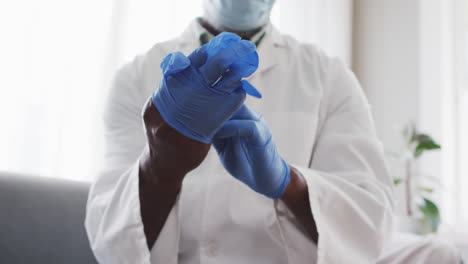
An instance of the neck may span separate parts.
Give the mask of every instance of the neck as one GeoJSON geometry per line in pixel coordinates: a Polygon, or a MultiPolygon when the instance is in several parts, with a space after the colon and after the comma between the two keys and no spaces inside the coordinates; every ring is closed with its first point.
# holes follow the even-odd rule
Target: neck
{"type": "Polygon", "coordinates": [[[215,26],[209,23],[206,19],[202,18],[200,18],[200,23],[207,31],[215,36],[223,32],[230,32],[235,34],[239,36],[243,39],[249,40],[257,33],[261,30],[261,27],[252,30],[244,31],[238,31],[223,27],[224,26],[215,26]]]}

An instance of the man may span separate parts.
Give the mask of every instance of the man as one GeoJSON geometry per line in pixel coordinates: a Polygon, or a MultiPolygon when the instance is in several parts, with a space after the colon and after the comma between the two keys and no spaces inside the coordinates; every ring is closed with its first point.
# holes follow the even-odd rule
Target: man
{"type": "Polygon", "coordinates": [[[110,94],[105,117],[107,148],[104,170],[92,187],[88,202],[86,226],[93,250],[100,263],[377,263],[432,263],[456,263],[456,255],[450,247],[432,240],[401,243],[382,251],[392,238],[392,182],[385,165],[382,148],[375,134],[368,104],[355,77],[341,62],[325,55],[314,46],[302,44],[287,36],[280,35],[268,20],[274,0],[205,0],[205,17],[193,22],[180,38],[156,45],[146,54],[137,58],[118,72],[110,94]],[[234,32],[245,40],[222,31],[234,32]]]}

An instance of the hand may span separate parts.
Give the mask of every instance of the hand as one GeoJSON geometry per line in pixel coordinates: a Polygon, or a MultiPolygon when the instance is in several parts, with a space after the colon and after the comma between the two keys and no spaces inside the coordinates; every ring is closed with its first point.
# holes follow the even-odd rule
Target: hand
{"type": "Polygon", "coordinates": [[[230,174],[247,185],[255,191],[273,199],[281,198],[290,180],[290,168],[280,156],[273,141],[271,131],[261,115],[248,108],[246,105],[242,105],[240,109],[222,127],[216,134],[213,140],[213,144],[217,151],[223,165],[230,174]]]}
{"type": "Polygon", "coordinates": [[[169,54],[160,65],[164,75],[157,92],[153,94],[153,101],[166,123],[185,136],[203,143],[210,143],[214,134],[244,102],[247,93],[260,97],[258,91],[246,81],[241,79],[250,75],[258,68],[258,57],[255,46],[252,42],[240,39],[237,35],[230,33],[222,33],[216,37],[209,43],[196,50],[187,57],[179,52],[169,54]]]}
{"type": "Polygon", "coordinates": [[[200,165],[207,155],[210,148],[210,144],[203,143],[184,136],[175,130],[164,121],[158,110],[153,104],[152,100],[148,100],[143,111],[143,116],[148,147],[147,152],[140,157],[140,176],[148,182],[161,182],[173,184],[177,189],[186,174],[200,165]]]}
{"type": "Polygon", "coordinates": [[[253,73],[258,68],[258,57],[253,43],[244,41],[234,34],[225,33],[216,37],[209,43],[191,53],[188,58],[181,53],[173,53],[168,55],[161,64],[164,75],[159,89],[145,107],[143,114],[149,148],[148,155],[143,155],[140,160],[142,174],[176,181],[180,183],[185,174],[198,166],[205,158],[214,133],[239,107],[245,99],[246,91],[255,95],[255,88],[241,79],[253,73]]]}

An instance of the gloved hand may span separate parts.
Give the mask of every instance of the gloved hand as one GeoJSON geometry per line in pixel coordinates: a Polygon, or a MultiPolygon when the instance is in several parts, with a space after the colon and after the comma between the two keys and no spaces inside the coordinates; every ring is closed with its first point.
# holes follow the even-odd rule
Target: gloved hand
{"type": "Polygon", "coordinates": [[[271,131],[261,115],[250,109],[244,104],[221,128],[215,135],[212,143],[217,151],[223,165],[230,174],[247,185],[255,191],[273,199],[281,198],[290,179],[290,169],[286,162],[281,158],[273,141],[271,131]]]}
{"type": "Polygon", "coordinates": [[[164,120],[173,128],[185,136],[203,143],[211,143],[213,135],[231,116],[243,103],[247,93],[257,97],[262,96],[255,88],[242,78],[250,76],[258,67],[258,56],[255,45],[251,42],[246,40],[241,40],[239,36],[231,33],[223,33],[215,37],[212,41],[191,53],[188,58],[179,52],[169,54],[160,65],[164,76],[157,91],[153,95],[152,99],[164,120]]]}

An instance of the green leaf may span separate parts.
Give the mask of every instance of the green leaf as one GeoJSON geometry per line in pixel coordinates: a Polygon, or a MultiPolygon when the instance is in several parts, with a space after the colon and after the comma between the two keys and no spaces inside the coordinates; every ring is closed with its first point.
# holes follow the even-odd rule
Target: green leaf
{"type": "Polygon", "coordinates": [[[419,188],[419,190],[425,192],[429,193],[433,193],[434,191],[434,189],[430,188],[425,188],[421,187],[423,188],[419,188]]]}
{"type": "Polygon", "coordinates": [[[414,134],[412,138],[412,141],[418,143],[430,142],[434,142],[434,141],[431,136],[430,136],[426,134],[420,133],[416,133],[418,134],[414,134]]]}
{"type": "Polygon", "coordinates": [[[422,142],[418,144],[414,151],[414,156],[417,158],[421,156],[424,151],[432,150],[441,148],[440,145],[439,145],[433,141],[429,141],[431,142],[422,142]]]}
{"type": "Polygon", "coordinates": [[[394,185],[396,186],[402,182],[402,180],[400,179],[394,179],[394,185]]]}
{"type": "Polygon", "coordinates": [[[439,210],[435,203],[428,199],[423,197],[423,201],[422,202],[418,204],[418,208],[420,209],[424,216],[423,221],[428,224],[432,232],[436,233],[440,224],[440,215],[439,210]]]}
{"type": "Polygon", "coordinates": [[[432,137],[426,134],[422,133],[414,133],[411,139],[411,142],[415,144],[416,146],[414,150],[414,157],[417,158],[421,156],[423,152],[429,150],[439,149],[441,148],[439,144],[434,141],[432,137]]]}

